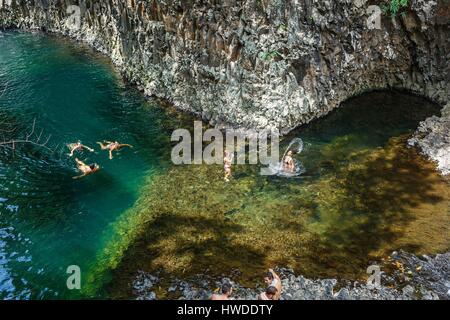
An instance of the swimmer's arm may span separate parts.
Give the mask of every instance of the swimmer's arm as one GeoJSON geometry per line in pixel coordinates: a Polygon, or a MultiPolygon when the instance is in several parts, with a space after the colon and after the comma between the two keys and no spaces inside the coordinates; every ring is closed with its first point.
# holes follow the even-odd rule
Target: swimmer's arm
{"type": "Polygon", "coordinates": [[[84,163],[77,158],[75,160],[78,165],[83,166],[86,164],[84,163]]]}
{"type": "Polygon", "coordinates": [[[79,146],[75,146],[74,148],[73,146],[70,152],[69,156],[72,157],[76,149],[77,151],[78,147],[79,146]]]}
{"type": "Polygon", "coordinates": [[[277,273],[275,273],[273,269],[269,269],[269,273],[270,271],[273,275],[275,279],[280,280],[280,278],[277,273]]]}
{"type": "Polygon", "coordinates": [[[74,179],[74,180],[82,178],[86,176],[87,174],[88,173],[83,173],[82,175],[71,178],[74,179]]]}
{"type": "Polygon", "coordinates": [[[126,147],[134,148],[133,147],[133,146],[129,144],[121,144],[120,143],[119,148],[126,147]]]}
{"type": "Polygon", "coordinates": [[[95,152],[93,151],[95,150],[87,146],[83,145],[84,148],[91,152],[95,152]]]}

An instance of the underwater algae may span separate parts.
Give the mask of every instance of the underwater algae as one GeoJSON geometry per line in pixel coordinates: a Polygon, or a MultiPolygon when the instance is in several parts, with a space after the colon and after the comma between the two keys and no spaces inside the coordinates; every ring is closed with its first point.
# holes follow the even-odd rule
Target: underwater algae
{"type": "MultiPolygon", "coordinates": [[[[449,208],[450,200],[449,181],[436,173],[434,164],[423,159],[415,150],[406,147],[406,136],[391,138],[386,147],[343,153],[331,145],[321,150],[327,155],[327,168],[333,168],[319,178],[293,180],[258,176],[257,167],[234,166],[235,178],[229,183],[224,183],[222,167],[218,166],[179,166],[170,168],[164,175],[153,176],[132,211],[117,230],[120,235],[106,252],[113,258],[108,261],[114,272],[115,283],[108,288],[116,298],[130,295],[130,284],[138,269],[157,273],[167,280],[177,278],[188,278],[196,274],[205,274],[216,277],[232,274],[236,280],[253,288],[266,268],[277,266],[287,266],[308,277],[334,277],[342,279],[363,279],[370,261],[381,259],[392,251],[401,248],[419,254],[440,252],[449,249],[450,240],[447,231],[450,226],[449,208]],[[330,150],[337,150],[333,155],[330,150]]],[[[339,138],[332,142],[346,148],[344,140],[351,142],[351,138],[339,138]]],[[[164,296],[164,287],[160,294],[164,296]]]]}

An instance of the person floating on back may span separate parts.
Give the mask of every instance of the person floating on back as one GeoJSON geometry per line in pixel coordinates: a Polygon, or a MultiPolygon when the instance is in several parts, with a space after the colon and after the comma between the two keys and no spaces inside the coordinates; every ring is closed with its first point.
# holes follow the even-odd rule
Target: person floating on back
{"type": "Polygon", "coordinates": [[[232,286],[230,283],[226,282],[227,283],[222,284],[221,290],[221,294],[214,293],[211,297],[211,300],[229,300],[233,290],[232,286]]]}
{"type": "Polygon", "coordinates": [[[267,287],[266,291],[262,293],[258,296],[258,300],[278,300],[276,299],[275,299],[278,291],[274,286],[270,286],[268,287],[267,287]]]}
{"type": "Polygon", "coordinates": [[[274,269],[269,269],[269,270],[265,276],[264,278],[264,282],[265,282],[267,286],[271,287],[271,286],[276,288],[277,291],[275,295],[273,300],[279,300],[282,292],[282,288],[281,281],[280,277],[272,270],[274,269]]]}
{"type": "Polygon", "coordinates": [[[71,157],[73,156],[75,151],[81,151],[85,149],[91,152],[94,152],[94,149],[88,147],[82,144],[81,141],[77,141],[79,142],[69,144],[67,145],[70,150],[69,156],[71,157]]]}
{"type": "Polygon", "coordinates": [[[128,144],[120,144],[120,143],[116,141],[114,142],[106,141],[102,141],[104,142],[97,142],[97,144],[99,144],[102,150],[109,150],[109,159],[113,159],[112,151],[118,151],[124,147],[128,147],[133,148],[133,146],[128,144]]]}
{"type": "Polygon", "coordinates": [[[82,178],[93,173],[94,173],[100,169],[100,168],[96,163],[88,165],[76,158],[75,160],[77,165],[78,170],[82,172],[82,175],[74,177],[73,178],[73,179],[77,179],[82,178]]]}

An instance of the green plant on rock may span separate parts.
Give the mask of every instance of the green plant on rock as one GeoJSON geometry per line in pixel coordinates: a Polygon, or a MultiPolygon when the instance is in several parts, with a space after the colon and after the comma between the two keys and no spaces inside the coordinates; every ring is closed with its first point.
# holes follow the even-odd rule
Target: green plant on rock
{"type": "Polygon", "coordinates": [[[262,54],[261,59],[265,61],[269,61],[273,60],[277,57],[281,57],[281,55],[278,51],[274,50],[272,51],[267,51],[262,54]]]}
{"type": "Polygon", "coordinates": [[[401,10],[407,8],[409,4],[409,0],[389,0],[387,4],[382,5],[381,8],[384,14],[388,14],[389,12],[392,17],[395,17],[399,15],[404,16],[406,15],[406,12],[401,10]]]}
{"type": "Polygon", "coordinates": [[[277,29],[279,33],[280,32],[284,32],[288,30],[287,26],[283,23],[279,25],[277,29]]]}

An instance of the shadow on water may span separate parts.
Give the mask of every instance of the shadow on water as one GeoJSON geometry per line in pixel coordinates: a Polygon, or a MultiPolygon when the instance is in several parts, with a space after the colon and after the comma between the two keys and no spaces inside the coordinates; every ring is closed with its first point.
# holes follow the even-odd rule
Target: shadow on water
{"type": "Polygon", "coordinates": [[[361,257],[376,259],[392,250],[400,248],[411,252],[422,253],[448,248],[448,237],[445,232],[449,225],[448,216],[449,192],[448,183],[436,173],[434,165],[426,162],[412,149],[405,149],[406,139],[394,139],[386,149],[377,150],[364,161],[362,165],[340,170],[331,184],[333,190],[342,190],[337,201],[332,201],[326,208],[316,224],[326,223],[317,227],[318,233],[310,244],[314,253],[311,258],[319,259],[322,267],[337,268],[336,276],[350,274],[356,265],[349,265],[349,261],[358,262],[358,270],[365,270],[368,260],[361,257]],[[438,249],[434,247],[431,239],[427,239],[424,232],[428,225],[435,225],[443,222],[436,237],[442,236],[444,245],[438,249]]]}
{"type": "Polygon", "coordinates": [[[381,258],[392,250],[402,248],[415,252],[432,251],[448,247],[448,238],[444,235],[449,225],[447,211],[449,200],[448,184],[436,174],[433,165],[426,162],[417,155],[415,150],[405,148],[405,139],[393,139],[386,148],[373,151],[364,151],[350,156],[360,159],[337,173],[308,186],[287,184],[274,186],[274,181],[254,181],[249,177],[225,186],[222,182],[219,168],[192,167],[172,170],[164,177],[155,177],[150,190],[157,193],[158,200],[151,196],[137,206],[143,216],[152,217],[138,241],[128,248],[114,278],[111,291],[114,296],[123,298],[131,295],[130,284],[138,269],[160,274],[168,284],[172,278],[189,278],[196,274],[205,274],[219,278],[238,269],[235,279],[253,287],[265,269],[274,265],[290,266],[308,276],[335,277],[349,279],[363,277],[370,260],[381,258]],[[423,229],[428,227],[423,224],[440,225],[434,237],[443,238],[441,243],[424,238],[423,229]],[[175,181],[178,187],[175,193],[170,185],[175,181]]]}
{"type": "MultiPolygon", "coordinates": [[[[258,176],[258,169],[245,166],[234,166],[235,177],[229,185],[222,181],[222,168],[211,166],[188,166],[171,168],[164,176],[154,176],[134,208],[146,222],[137,238],[124,252],[124,258],[114,273],[114,281],[108,289],[112,296],[120,298],[132,296],[131,284],[138,270],[159,274],[163,279],[162,288],[175,278],[187,279],[197,274],[203,274],[216,278],[232,274],[237,281],[254,287],[267,267],[288,266],[309,277],[335,277],[345,279],[364,279],[369,261],[381,259],[393,250],[404,249],[418,254],[445,251],[450,246],[448,209],[450,204],[449,183],[436,173],[434,164],[427,162],[415,150],[406,147],[407,135],[389,138],[389,132],[401,132],[398,126],[388,130],[378,123],[372,125],[377,128],[375,141],[369,137],[373,132],[361,122],[344,129],[321,119],[325,133],[312,124],[312,132],[307,128],[299,133],[309,146],[299,158],[308,170],[301,180],[258,176]],[[322,143],[314,143],[318,136],[322,143]]],[[[411,123],[425,114],[414,109],[411,123]]],[[[392,108],[387,105],[378,111],[382,114],[392,108]]],[[[158,297],[167,296],[163,288],[158,297]]],[[[399,114],[392,116],[399,121],[399,114]]],[[[338,114],[330,118],[340,119],[338,114]]]]}

